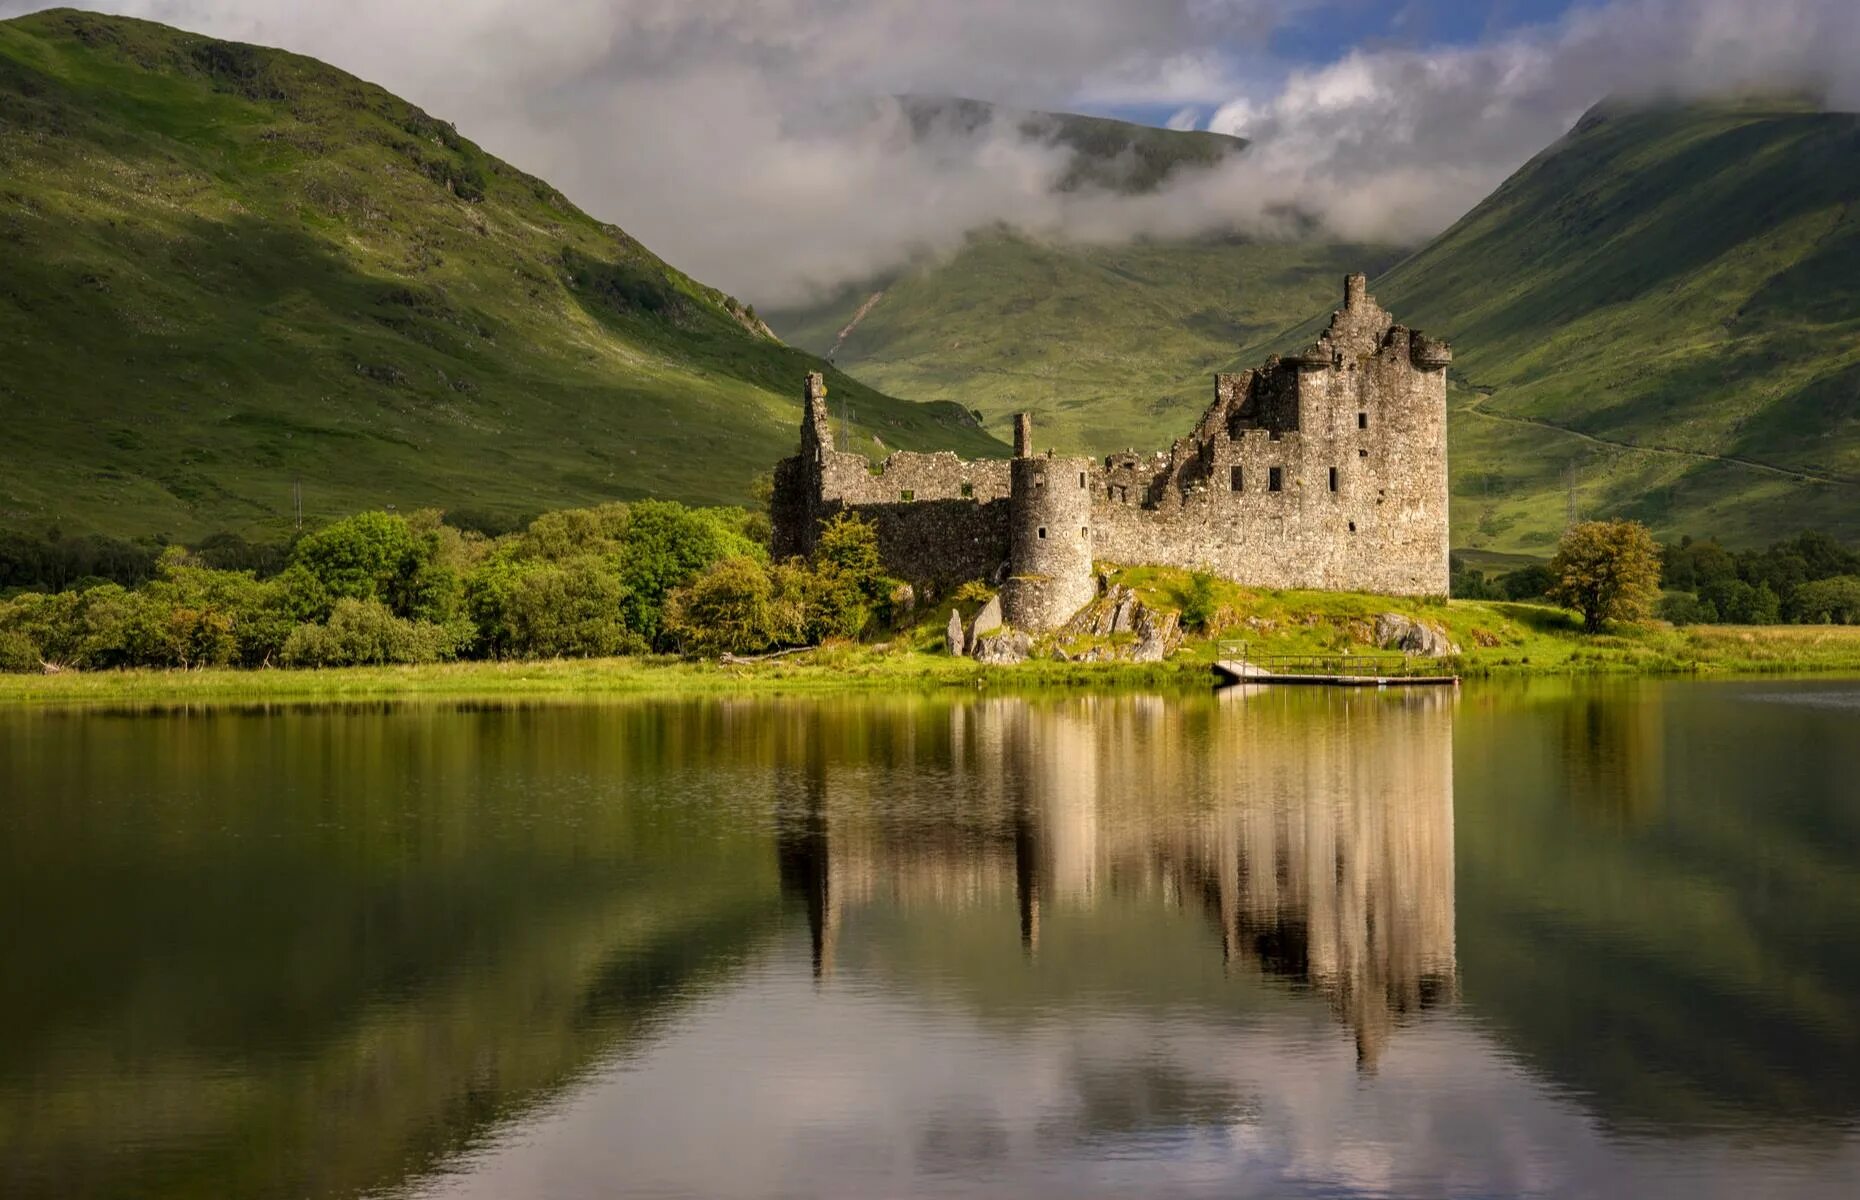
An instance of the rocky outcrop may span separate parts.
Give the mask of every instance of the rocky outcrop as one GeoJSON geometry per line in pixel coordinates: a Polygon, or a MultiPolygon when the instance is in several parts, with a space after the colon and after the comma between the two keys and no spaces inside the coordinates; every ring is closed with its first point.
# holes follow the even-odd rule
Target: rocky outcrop
{"type": "Polygon", "coordinates": [[[1144,603],[1128,586],[1113,584],[1097,599],[1076,614],[1060,633],[1062,642],[1068,637],[1106,637],[1135,634],[1137,639],[1134,645],[1102,646],[1069,651],[1062,644],[1057,654],[1070,661],[1099,661],[1118,660],[1142,662],[1160,662],[1179,647],[1183,637],[1178,615],[1175,611],[1154,609],[1144,603]]]}
{"type": "Polygon", "coordinates": [[[1001,601],[998,595],[989,599],[970,624],[968,635],[968,644],[974,648],[983,636],[1000,630],[1003,626],[1003,617],[1001,601]]]}
{"type": "Polygon", "coordinates": [[[984,634],[976,640],[971,654],[977,662],[987,665],[1011,665],[1023,662],[1028,658],[1032,647],[1032,637],[1027,633],[1009,629],[1002,629],[995,632],[984,634]]]}
{"type": "Polygon", "coordinates": [[[1435,625],[1394,613],[1382,613],[1375,620],[1375,637],[1380,648],[1433,657],[1457,656],[1461,651],[1460,647],[1451,641],[1445,631],[1435,625]]]}
{"type": "Polygon", "coordinates": [[[945,632],[945,645],[947,652],[953,656],[960,657],[964,655],[966,647],[966,641],[963,623],[958,612],[952,608],[945,632]]]}
{"type": "Polygon", "coordinates": [[[1143,663],[1162,662],[1180,643],[1179,614],[1172,611],[1158,612],[1140,604],[1133,625],[1139,639],[1130,654],[1131,661],[1143,663]]]}

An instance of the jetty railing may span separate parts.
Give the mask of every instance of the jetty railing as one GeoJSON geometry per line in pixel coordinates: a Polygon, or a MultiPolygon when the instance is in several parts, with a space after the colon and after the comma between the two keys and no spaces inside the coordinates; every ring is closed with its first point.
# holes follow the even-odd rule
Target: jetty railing
{"type": "Polygon", "coordinates": [[[1452,673],[1449,665],[1436,658],[1405,653],[1299,653],[1255,654],[1245,641],[1222,641],[1218,647],[1220,659],[1240,665],[1242,675],[1250,667],[1269,675],[1366,676],[1385,678],[1403,678],[1446,677],[1452,673]]]}

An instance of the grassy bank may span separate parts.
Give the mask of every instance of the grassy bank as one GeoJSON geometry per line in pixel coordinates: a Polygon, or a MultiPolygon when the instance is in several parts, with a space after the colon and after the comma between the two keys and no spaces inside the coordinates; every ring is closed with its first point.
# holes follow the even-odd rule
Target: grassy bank
{"type": "MultiPolygon", "coordinates": [[[[1452,665],[1467,680],[1512,676],[1589,674],[1714,675],[1769,673],[1860,673],[1860,627],[1638,627],[1593,637],[1581,634],[1572,615],[1543,606],[1487,602],[1427,603],[1345,593],[1258,592],[1223,586],[1222,633],[1189,640],[1168,663],[1155,664],[1061,662],[1040,658],[1012,667],[987,667],[940,652],[940,624],[933,615],[888,645],[842,646],[749,663],[632,658],[329,669],[70,672],[54,676],[0,676],[0,704],[257,702],[429,698],[454,699],[941,689],[1202,688],[1210,683],[1209,664],[1234,642],[1244,641],[1251,655],[1370,651],[1375,615],[1392,610],[1442,627],[1463,650],[1452,665]]],[[[1120,575],[1154,603],[1167,604],[1178,582],[1170,573],[1135,571],[1120,575]]]]}

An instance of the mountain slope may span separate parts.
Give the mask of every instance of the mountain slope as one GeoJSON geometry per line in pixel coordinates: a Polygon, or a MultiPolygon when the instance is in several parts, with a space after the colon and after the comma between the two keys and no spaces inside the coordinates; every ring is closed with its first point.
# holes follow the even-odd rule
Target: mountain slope
{"type": "MultiPolygon", "coordinates": [[[[801,377],[818,361],[775,340],[743,305],[676,272],[623,232],[590,219],[548,186],[485,154],[441,121],[371,85],[303,57],[200,37],[146,22],[58,10],[0,23],[0,429],[0,525],[186,537],[217,529],[276,531],[290,523],[295,482],[313,519],[372,505],[433,505],[506,517],[562,505],[653,494],[704,502],[745,500],[753,478],[793,448],[801,377]]],[[[852,406],[865,445],[1000,452],[958,406],[906,404],[837,377],[833,397],[852,406]]]]}
{"type": "Polygon", "coordinates": [[[1395,255],[1385,248],[1314,243],[1274,244],[1215,238],[1109,246],[1046,243],[1004,231],[975,234],[957,254],[841,293],[811,308],[772,312],[768,319],[781,334],[882,390],[921,399],[950,399],[980,412],[987,427],[1005,435],[1017,410],[1034,412],[1040,444],[1083,453],[1161,446],[1187,431],[1211,397],[1212,377],[1238,350],[1268,342],[1299,318],[1333,303],[1343,273],[1386,265],[1395,255]]]}
{"type": "MultiPolygon", "coordinates": [[[[1341,274],[1379,269],[1400,256],[1388,247],[1305,242],[1264,243],[1233,236],[1095,244],[1037,239],[1008,229],[977,229],[956,252],[841,289],[818,302],[769,312],[768,321],[785,339],[822,355],[874,387],[921,400],[953,400],[979,413],[988,428],[1005,438],[1017,410],[1035,413],[1041,444],[1081,453],[1161,445],[1186,431],[1211,395],[1211,376],[1241,348],[1257,346],[1332,301],[1341,274]]],[[[1177,131],[1076,114],[1017,111],[969,99],[906,96],[900,102],[919,137],[940,130],[964,134],[995,124],[1071,155],[1053,186],[1056,192],[1099,191],[1137,197],[1170,187],[1245,151],[1245,139],[1201,131],[1177,131]]]]}
{"type": "Polygon", "coordinates": [[[1573,481],[1578,514],[1636,516],[1664,534],[1711,534],[1746,545],[1809,526],[1860,538],[1860,176],[1860,118],[1769,100],[1679,107],[1597,109],[1427,248],[1371,284],[1381,301],[1405,321],[1453,339],[1456,349],[1453,436],[1456,545],[1528,550],[1549,546],[1565,522],[1573,481]]]}

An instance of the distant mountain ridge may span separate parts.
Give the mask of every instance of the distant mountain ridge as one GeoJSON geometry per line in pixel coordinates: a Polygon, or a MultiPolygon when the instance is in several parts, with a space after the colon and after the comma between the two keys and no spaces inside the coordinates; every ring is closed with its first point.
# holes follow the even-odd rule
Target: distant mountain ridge
{"type": "Polygon", "coordinates": [[[1153,192],[1186,172],[1215,167],[1246,148],[1244,138],[1206,131],[1178,131],[1083,114],[1017,109],[963,97],[914,95],[896,97],[917,136],[924,137],[939,129],[969,135],[997,124],[1011,128],[1027,140],[1072,151],[1070,162],[1055,184],[1058,191],[1075,191],[1096,187],[1132,195],[1153,192]]]}
{"type": "MultiPolygon", "coordinates": [[[[0,526],[184,537],[220,529],[277,533],[293,522],[296,489],[311,521],[375,505],[438,506],[509,518],[566,505],[654,494],[697,502],[748,501],[755,477],[793,449],[802,377],[820,361],[775,339],[749,307],[676,271],[622,231],[586,216],[552,187],[488,155],[447,125],[379,88],[310,59],[123,18],[55,9],[0,23],[0,457],[0,526]]],[[[900,402],[835,373],[834,402],[855,446],[1002,452],[959,405],[900,402]]]]}

